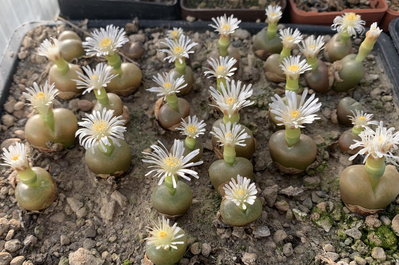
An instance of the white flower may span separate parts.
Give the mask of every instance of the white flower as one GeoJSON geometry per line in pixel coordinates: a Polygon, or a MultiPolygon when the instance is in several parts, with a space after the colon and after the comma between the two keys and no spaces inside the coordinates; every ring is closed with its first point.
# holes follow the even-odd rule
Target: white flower
{"type": "Polygon", "coordinates": [[[311,57],[312,58],[317,56],[320,51],[324,48],[324,36],[318,36],[315,40],[315,36],[313,35],[311,35],[305,39],[299,46],[301,53],[307,58],[311,57]]]}
{"type": "Polygon", "coordinates": [[[268,5],[266,9],[265,8],[267,19],[267,23],[272,24],[272,23],[276,23],[281,19],[282,15],[281,6],[277,5],[268,5]]]}
{"type": "Polygon", "coordinates": [[[177,40],[181,37],[180,36],[184,34],[183,29],[181,28],[172,27],[174,28],[172,30],[168,30],[167,33],[168,38],[177,40]]]}
{"type": "Polygon", "coordinates": [[[225,198],[235,203],[239,207],[246,211],[248,205],[246,204],[253,205],[256,199],[257,190],[255,183],[250,183],[251,181],[250,179],[237,175],[237,180],[233,177],[230,182],[226,184],[223,188],[225,192],[225,198]]]}
{"type": "Polygon", "coordinates": [[[240,81],[236,81],[232,80],[231,82],[226,82],[226,88],[222,82],[221,85],[221,92],[214,88],[215,87],[210,87],[210,93],[215,104],[214,106],[218,108],[222,111],[224,115],[228,115],[230,117],[241,109],[251,105],[255,102],[249,100],[253,93],[252,84],[247,85],[243,85],[240,81]]]}
{"type": "Polygon", "coordinates": [[[208,60],[209,65],[212,67],[203,73],[206,75],[208,75],[208,77],[222,78],[229,82],[230,78],[230,77],[234,75],[234,73],[237,69],[237,68],[233,66],[238,62],[235,58],[226,56],[227,57],[220,56],[218,59],[210,58],[208,60]]]}
{"type": "Polygon", "coordinates": [[[169,55],[163,60],[168,60],[169,63],[174,62],[177,60],[181,63],[183,63],[183,59],[185,58],[189,58],[189,54],[193,53],[195,52],[191,49],[197,45],[197,43],[193,42],[190,38],[182,34],[178,40],[174,40],[167,38],[166,37],[165,42],[161,42],[161,44],[165,45],[169,48],[167,49],[160,49],[161,52],[165,52],[169,55]]]}
{"type": "Polygon", "coordinates": [[[77,88],[84,89],[83,94],[88,93],[95,89],[100,90],[98,89],[105,88],[110,81],[118,75],[112,73],[111,71],[104,62],[97,64],[95,69],[90,68],[90,66],[83,66],[83,70],[86,74],[76,71],[80,79],[78,80],[74,80],[77,84],[77,88]]]}
{"type": "Polygon", "coordinates": [[[155,144],[151,146],[152,152],[143,152],[145,159],[141,160],[146,163],[152,164],[149,168],[151,169],[145,176],[152,174],[155,176],[160,178],[158,185],[161,185],[167,176],[171,176],[172,178],[173,187],[176,188],[176,176],[179,176],[189,181],[191,180],[190,176],[197,178],[199,177],[197,172],[187,168],[199,165],[203,163],[203,161],[194,162],[190,162],[193,158],[199,154],[199,148],[193,151],[186,155],[184,155],[185,149],[183,141],[179,140],[175,140],[172,147],[170,151],[158,140],[159,145],[155,144]]]}
{"type": "Polygon", "coordinates": [[[280,38],[284,47],[289,48],[291,49],[295,47],[295,45],[301,42],[303,38],[301,32],[297,29],[293,30],[292,28],[287,28],[285,29],[281,29],[279,30],[280,38]]]}
{"type": "Polygon", "coordinates": [[[361,16],[351,12],[352,13],[345,13],[341,16],[338,16],[334,18],[333,23],[331,27],[332,29],[337,31],[338,32],[346,32],[350,35],[352,36],[356,36],[356,34],[361,34],[364,30],[365,21],[361,20],[361,16]]]}
{"type": "Polygon", "coordinates": [[[270,103],[270,108],[272,113],[276,115],[276,120],[280,122],[278,125],[280,126],[284,125],[288,128],[301,128],[305,127],[301,124],[311,124],[315,120],[320,118],[314,113],[319,111],[321,107],[321,103],[318,102],[319,98],[315,98],[315,94],[313,94],[307,99],[308,90],[306,88],[303,92],[299,104],[298,102],[297,95],[295,92],[287,90],[285,92],[285,100],[276,94],[272,99],[272,103],[270,103]]]}
{"type": "Polygon", "coordinates": [[[194,139],[199,137],[200,135],[204,134],[206,125],[203,120],[199,120],[196,116],[189,116],[187,121],[183,119],[182,118],[181,127],[177,128],[177,130],[181,130],[183,135],[185,135],[194,139]]]}
{"type": "Polygon", "coordinates": [[[350,146],[351,149],[361,148],[357,153],[348,159],[352,160],[358,155],[365,155],[364,162],[370,156],[376,159],[382,158],[386,157],[389,162],[391,162],[395,164],[399,157],[392,154],[398,149],[399,139],[399,132],[394,132],[395,128],[391,127],[389,129],[383,126],[383,122],[381,120],[378,126],[375,131],[369,127],[365,127],[365,128],[359,135],[362,140],[354,140],[355,143],[350,146]]]}
{"type": "Polygon", "coordinates": [[[152,87],[146,90],[151,92],[158,93],[157,96],[162,97],[160,96],[165,96],[173,94],[176,94],[180,92],[180,90],[187,86],[186,82],[185,84],[184,76],[179,77],[175,79],[175,74],[172,70],[171,72],[158,73],[157,76],[153,76],[153,81],[157,83],[160,86],[156,87],[152,87]]]}
{"type": "Polygon", "coordinates": [[[27,152],[25,145],[19,142],[16,142],[16,143],[12,145],[7,148],[2,149],[3,153],[2,158],[4,160],[4,164],[1,164],[7,166],[8,166],[14,169],[14,170],[21,171],[26,169],[29,168],[29,164],[27,152]]]}
{"type": "Polygon", "coordinates": [[[90,37],[87,37],[83,45],[86,51],[87,55],[92,56],[105,56],[110,55],[116,52],[118,48],[122,47],[126,43],[129,41],[124,30],[113,25],[109,25],[105,28],[96,29],[92,32],[90,37]]]}
{"type": "Polygon", "coordinates": [[[47,57],[49,60],[54,61],[55,61],[61,57],[59,47],[59,43],[57,39],[53,38],[49,39],[45,39],[41,44],[38,49],[38,55],[47,57]]]}
{"type": "Polygon", "coordinates": [[[296,56],[291,56],[284,58],[281,64],[280,63],[280,68],[282,69],[286,76],[290,77],[292,79],[298,79],[300,75],[301,74],[312,69],[310,65],[307,63],[305,59],[304,60],[300,60],[300,55],[296,56]]]}
{"type": "Polygon", "coordinates": [[[382,31],[383,30],[378,27],[376,22],[374,22],[370,27],[369,31],[366,33],[366,37],[374,40],[378,38],[382,31]]]}
{"type": "Polygon", "coordinates": [[[369,125],[378,125],[378,122],[376,121],[372,121],[373,114],[368,114],[362,111],[356,110],[354,111],[352,111],[352,115],[348,115],[349,118],[354,126],[355,127],[360,128],[364,128],[368,126],[369,125]]]}
{"type": "Polygon", "coordinates": [[[169,220],[164,217],[158,219],[158,223],[154,224],[154,227],[150,228],[149,229],[150,236],[146,238],[148,245],[156,246],[156,249],[163,249],[167,250],[172,249],[177,249],[177,245],[181,245],[185,243],[181,238],[185,235],[183,230],[179,227],[178,227],[176,222],[172,227],[169,223],[169,220]]]}
{"type": "Polygon", "coordinates": [[[93,111],[92,114],[86,114],[86,117],[83,118],[81,122],[78,122],[79,126],[84,127],[79,129],[76,134],[79,138],[79,143],[87,150],[94,146],[98,144],[101,149],[105,152],[107,151],[107,147],[114,145],[120,146],[119,140],[124,140],[124,135],[123,135],[126,130],[126,126],[123,126],[125,122],[122,118],[122,116],[113,116],[113,110],[108,110],[104,108],[100,111],[93,111]]]}
{"type": "Polygon", "coordinates": [[[222,146],[226,145],[239,146],[245,146],[245,139],[250,138],[250,137],[245,131],[240,124],[228,122],[226,124],[222,123],[219,124],[219,126],[214,126],[212,132],[211,130],[211,135],[215,136],[222,146]]]}
{"type": "Polygon", "coordinates": [[[27,92],[24,92],[23,95],[38,112],[46,111],[47,110],[51,107],[53,102],[55,98],[58,94],[59,93],[58,89],[56,89],[54,84],[48,85],[50,84],[46,81],[44,85],[43,86],[39,86],[36,82],[33,83],[33,87],[27,88],[27,92]]]}
{"type": "Polygon", "coordinates": [[[229,18],[225,13],[224,16],[216,17],[217,18],[212,18],[213,23],[215,24],[208,24],[215,29],[215,31],[222,35],[229,35],[235,32],[235,30],[239,28],[239,26],[238,26],[241,22],[241,20],[239,20],[232,15],[229,18]]]}

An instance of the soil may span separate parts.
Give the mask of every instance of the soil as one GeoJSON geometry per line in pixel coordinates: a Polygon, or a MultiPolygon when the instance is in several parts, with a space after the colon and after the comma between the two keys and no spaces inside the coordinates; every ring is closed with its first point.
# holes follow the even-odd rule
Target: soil
{"type": "Polygon", "coordinates": [[[391,9],[395,11],[399,11],[399,1],[397,0],[387,0],[387,3],[389,7],[389,9],[391,9]]]}
{"type": "Polygon", "coordinates": [[[310,0],[312,1],[304,0],[295,0],[298,8],[305,11],[320,12],[328,12],[341,11],[345,9],[369,9],[371,8],[370,4],[368,0],[339,0],[335,1],[327,0],[310,0]]]}
{"type": "Polygon", "coordinates": [[[204,0],[200,1],[196,0],[186,0],[185,3],[188,8],[199,8],[197,9],[205,8],[228,9],[264,9],[267,5],[278,2],[280,1],[272,0],[236,0],[204,0]]]}
{"type": "MultiPolygon", "coordinates": [[[[365,61],[367,74],[361,84],[348,93],[330,93],[319,95],[322,103],[321,119],[302,131],[316,140],[318,147],[318,159],[305,174],[298,176],[286,176],[281,174],[271,160],[267,142],[275,129],[268,120],[268,104],[273,93],[284,94],[284,83],[275,84],[265,80],[262,68],[263,62],[253,54],[250,34],[244,30],[237,30],[231,45],[239,48],[242,55],[237,79],[253,84],[255,104],[241,111],[241,122],[252,130],[258,144],[253,161],[256,175],[255,179],[264,208],[261,218],[247,227],[233,228],[222,224],[218,218],[218,210],[221,200],[209,181],[207,170],[216,157],[211,150],[211,136],[207,133],[202,137],[205,147],[202,166],[198,167],[200,178],[187,183],[192,187],[194,196],[193,205],[187,213],[176,220],[190,237],[190,247],[179,264],[222,264],[226,265],[245,264],[334,264],[339,261],[352,264],[363,264],[380,261],[383,252],[387,264],[394,264],[394,258],[399,259],[396,247],[397,237],[393,234],[395,214],[399,213],[399,199],[392,203],[387,210],[368,219],[351,214],[342,204],[339,197],[337,176],[350,162],[347,155],[340,153],[336,143],[340,134],[348,128],[337,125],[335,109],[339,99],[349,95],[361,102],[369,113],[375,113],[375,120],[384,120],[387,125],[399,128],[398,111],[392,92],[392,85],[385,74],[378,54],[373,52],[365,61]],[[384,236],[383,247],[376,249],[383,244],[371,240],[380,236],[384,236]],[[375,237],[367,237],[372,232],[375,237]]],[[[134,41],[144,41],[145,54],[137,61],[144,73],[143,84],[137,93],[123,99],[132,116],[127,128],[126,139],[134,153],[132,170],[122,177],[105,179],[96,178],[86,167],[83,159],[85,150],[77,144],[72,148],[56,153],[42,153],[33,149],[31,158],[34,164],[48,169],[58,185],[58,199],[51,207],[39,213],[26,212],[17,206],[14,196],[15,174],[2,165],[0,182],[0,256],[26,260],[24,264],[69,264],[80,264],[76,257],[92,260],[88,264],[141,264],[145,249],[146,228],[160,215],[151,207],[150,195],[158,180],[153,177],[144,177],[148,167],[141,162],[142,152],[159,139],[170,147],[174,138],[183,138],[176,132],[165,131],[157,124],[152,111],[157,96],[145,90],[153,85],[152,76],[157,73],[170,70],[173,66],[163,61],[165,54],[157,52],[160,40],[166,36],[165,31],[158,28],[135,30],[130,28],[129,38],[134,41]]],[[[19,60],[2,117],[0,141],[10,138],[24,139],[23,129],[31,110],[21,93],[34,82],[44,83],[50,64],[36,53],[36,49],[45,38],[56,37],[66,26],[55,27],[41,26],[28,33],[18,54],[19,60]]],[[[215,84],[214,80],[205,78],[203,74],[209,54],[216,50],[217,35],[210,31],[204,33],[186,32],[198,44],[190,59],[196,82],[194,90],[184,97],[191,103],[192,112],[206,121],[208,131],[221,114],[210,106],[208,87],[215,84]]],[[[55,107],[67,107],[74,111],[80,121],[94,95],[86,95],[76,99],[61,102],[55,107]]],[[[99,59],[81,58],[77,63],[94,65],[99,59]]]]}

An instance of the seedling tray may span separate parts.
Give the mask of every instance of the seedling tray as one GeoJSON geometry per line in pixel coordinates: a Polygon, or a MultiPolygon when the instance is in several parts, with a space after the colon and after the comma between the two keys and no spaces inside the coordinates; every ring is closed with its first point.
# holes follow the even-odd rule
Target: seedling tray
{"type": "Polygon", "coordinates": [[[392,39],[392,41],[394,45],[398,52],[399,52],[399,18],[395,18],[397,19],[392,20],[390,24],[389,25],[389,32],[392,39]]]}

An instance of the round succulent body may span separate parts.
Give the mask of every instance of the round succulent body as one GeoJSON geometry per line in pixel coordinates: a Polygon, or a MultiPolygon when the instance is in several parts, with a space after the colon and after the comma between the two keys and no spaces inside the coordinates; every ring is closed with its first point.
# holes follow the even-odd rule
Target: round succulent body
{"type": "Polygon", "coordinates": [[[187,100],[182,98],[178,98],[178,110],[174,109],[164,102],[162,98],[160,98],[155,105],[154,113],[158,121],[163,128],[170,130],[175,130],[180,124],[181,120],[185,118],[189,115],[190,111],[190,106],[187,100]]]}
{"type": "Polygon", "coordinates": [[[253,166],[251,162],[247,159],[242,157],[236,157],[234,163],[230,164],[226,162],[222,159],[214,161],[210,166],[208,170],[210,180],[214,188],[222,195],[224,194],[223,186],[227,183],[233,178],[237,178],[237,175],[251,179],[253,178],[253,166]]]}
{"type": "Polygon", "coordinates": [[[267,80],[274,82],[283,82],[286,80],[286,76],[280,66],[281,62],[281,58],[280,54],[271,54],[267,59],[263,66],[264,70],[267,80]]]}
{"type": "Polygon", "coordinates": [[[83,50],[82,42],[80,38],[75,32],[71,31],[63,31],[59,36],[58,38],[60,51],[63,58],[67,61],[71,61],[72,59],[81,57],[84,53],[84,48],[83,50]]]}
{"type": "Polygon", "coordinates": [[[185,234],[183,237],[179,238],[179,241],[183,241],[185,243],[176,245],[176,249],[170,249],[158,248],[157,250],[157,247],[153,245],[147,245],[146,250],[146,256],[153,264],[158,265],[172,265],[178,263],[179,261],[184,255],[186,251],[188,243],[187,242],[187,237],[185,234]]]}
{"type": "Polygon", "coordinates": [[[325,51],[325,57],[331,62],[332,62],[343,59],[343,58],[351,53],[352,49],[352,42],[350,38],[342,38],[339,33],[337,33],[329,40],[325,46],[324,53],[325,51]]]}
{"type": "Polygon", "coordinates": [[[194,85],[195,82],[193,72],[191,67],[187,65],[186,64],[184,75],[179,73],[176,69],[174,69],[170,70],[174,73],[174,77],[177,78],[181,77],[182,75],[184,78],[185,84],[188,84],[179,91],[178,95],[185,95],[189,93],[192,89],[194,85]]]}
{"type": "Polygon", "coordinates": [[[244,226],[249,224],[255,221],[261,216],[262,212],[262,204],[258,197],[256,198],[254,203],[251,205],[248,204],[246,210],[244,210],[239,207],[231,200],[223,199],[220,206],[220,212],[223,223],[232,226],[244,226]]]}
{"type": "Polygon", "coordinates": [[[333,90],[340,92],[347,91],[352,88],[356,86],[361,80],[364,76],[364,69],[363,62],[355,60],[356,56],[355,54],[350,54],[343,58],[340,62],[340,66],[341,70],[337,73],[342,80],[335,80],[333,86],[333,90]]]}
{"type": "MultiPolygon", "coordinates": [[[[243,128],[246,134],[247,133],[250,137],[245,139],[244,142],[245,146],[237,145],[235,147],[236,156],[239,157],[243,157],[249,159],[251,159],[254,153],[256,148],[256,144],[255,139],[251,130],[245,126],[241,124],[239,124],[242,130],[243,128]]],[[[223,156],[223,150],[224,150],[223,146],[220,147],[218,143],[216,136],[212,136],[212,144],[215,151],[221,159],[223,156]]],[[[221,126],[219,125],[224,121],[222,119],[218,119],[213,125],[213,128],[217,127],[221,126]]]]}
{"type": "Polygon", "coordinates": [[[352,129],[349,129],[344,132],[343,132],[339,138],[338,143],[340,150],[345,153],[352,155],[357,153],[360,149],[360,148],[351,149],[350,146],[355,143],[354,140],[361,140],[359,136],[357,134],[353,133],[352,129]]]}
{"type": "Polygon", "coordinates": [[[55,183],[50,175],[47,171],[42,168],[38,167],[34,167],[30,169],[32,169],[36,176],[32,179],[29,180],[29,182],[25,183],[23,181],[19,181],[15,189],[15,196],[19,206],[27,210],[32,211],[37,211],[42,210],[50,206],[56,198],[57,189],[55,183]]]}
{"type": "Polygon", "coordinates": [[[304,75],[304,77],[308,86],[312,89],[317,92],[323,93],[328,92],[330,88],[329,79],[328,68],[326,64],[322,61],[318,59],[318,66],[315,70],[307,71],[304,75]]]}
{"type": "Polygon", "coordinates": [[[64,73],[58,69],[57,65],[55,64],[50,68],[49,75],[49,82],[50,84],[54,83],[56,88],[59,90],[58,98],[59,97],[62,99],[70,99],[81,94],[81,90],[77,88],[75,80],[79,78],[77,72],[82,72],[81,67],[75,64],[68,63],[68,67],[69,67],[68,71],[64,73]]]}
{"type": "Polygon", "coordinates": [[[273,160],[278,166],[280,170],[286,173],[295,174],[305,171],[307,167],[315,161],[317,153],[317,147],[313,139],[306,135],[301,134],[298,142],[292,146],[288,146],[285,136],[285,130],[281,130],[276,132],[270,137],[269,144],[269,148],[271,156],[273,160]]]}
{"type": "Polygon", "coordinates": [[[369,174],[364,165],[352,165],[342,171],[339,177],[340,190],[341,198],[348,207],[351,210],[358,213],[374,213],[387,207],[399,194],[399,174],[395,167],[391,165],[387,165],[382,176],[377,179],[369,174]]]}
{"type": "Polygon", "coordinates": [[[107,86],[107,91],[114,93],[121,96],[127,96],[135,92],[141,84],[142,78],[142,72],[139,67],[132,63],[121,63],[120,69],[116,70],[109,66],[108,67],[112,68],[111,72],[114,74],[119,74],[114,78],[113,78],[107,86]]]}
{"type": "Polygon", "coordinates": [[[114,110],[113,116],[119,116],[123,114],[123,110],[124,106],[122,101],[120,97],[117,95],[113,93],[107,93],[109,104],[105,106],[103,105],[98,101],[96,103],[93,109],[99,111],[104,108],[114,110]]]}
{"type": "Polygon", "coordinates": [[[354,99],[350,97],[343,97],[339,102],[337,108],[337,118],[339,123],[346,126],[351,126],[352,122],[350,118],[349,118],[356,110],[359,111],[363,111],[363,107],[359,102],[354,99]]]}
{"type": "Polygon", "coordinates": [[[37,114],[29,118],[25,126],[25,136],[28,142],[33,146],[43,151],[55,151],[60,149],[69,147],[73,145],[75,141],[75,134],[78,128],[76,116],[70,110],[62,108],[58,108],[53,110],[54,118],[54,131],[52,131],[39,114],[37,114]],[[54,143],[56,146],[55,148],[54,143]]]}
{"type": "Polygon", "coordinates": [[[253,49],[256,56],[263,60],[266,60],[270,55],[274,54],[278,54],[281,52],[283,45],[282,47],[282,42],[278,34],[276,34],[272,37],[270,37],[267,33],[267,28],[264,28],[256,34],[254,38],[253,49]]]}
{"type": "Polygon", "coordinates": [[[172,193],[171,188],[167,186],[164,181],[161,185],[157,185],[154,189],[151,196],[152,206],[159,212],[168,216],[180,216],[187,212],[191,205],[193,196],[191,188],[185,183],[181,181],[177,181],[176,187],[172,193]]]}
{"type": "Polygon", "coordinates": [[[86,150],[85,157],[85,161],[88,167],[91,171],[97,175],[102,176],[116,175],[120,175],[127,171],[130,167],[132,158],[131,150],[128,144],[123,140],[119,139],[119,146],[115,144],[113,149],[111,153],[107,154],[103,152],[95,145],[90,148],[86,150]]]}

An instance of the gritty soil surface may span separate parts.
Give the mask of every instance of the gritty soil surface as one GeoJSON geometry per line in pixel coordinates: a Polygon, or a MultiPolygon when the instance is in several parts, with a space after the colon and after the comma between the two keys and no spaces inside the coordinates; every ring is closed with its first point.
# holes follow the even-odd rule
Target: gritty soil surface
{"type": "Polygon", "coordinates": [[[249,9],[264,9],[267,5],[275,3],[279,3],[282,1],[270,0],[251,0],[247,1],[241,0],[204,0],[200,1],[196,0],[186,0],[185,2],[187,7],[190,8],[200,8],[233,9],[243,9],[241,8],[249,9]]]}
{"type": "MultiPolygon", "coordinates": [[[[349,95],[361,102],[369,113],[375,113],[375,120],[384,120],[387,125],[399,128],[398,111],[392,92],[392,86],[384,72],[380,59],[374,52],[365,59],[366,75],[361,84],[348,93],[330,93],[319,95],[323,105],[320,114],[321,119],[302,131],[317,142],[319,153],[316,163],[303,175],[289,176],[281,174],[271,161],[267,143],[275,129],[269,121],[268,104],[273,93],[284,94],[284,83],[275,84],[267,81],[262,71],[263,62],[253,55],[250,32],[240,29],[234,34],[232,45],[240,49],[241,60],[237,79],[253,84],[255,104],[241,111],[241,122],[253,130],[258,144],[253,162],[256,173],[255,179],[263,205],[263,215],[254,223],[244,228],[234,228],[224,225],[218,220],[217,213],[221,200],[210,184],[207,169],[216,158],[213,152],[209,133],[202,137],[205,147],[202,165],[197,168],[200,178],[189,182],[194,194],[193,205],[185,215],[175,220],[190,237],[190,247],[179,264],[222,264],[226,265],[245,264],[336,264],[394,264],[394,258],[398,259],[396,230],[399,234],[399,198],[380,214],[365,218],[351,214],[340,202],[337,174],[352,163],[337,149],[336,142],[339,136],[346,128],[338,125],[335,110],[339,99],[349,95]]],[[[26,212],[17,206],[14,196],[15,175],[5,167],[1,167],[0,188],[0,264],[23,264],[68,264],[141,264],[145,250],[146,227],[160,216],[150,205],[151,190],[157,185],[158,180],[150,176],[144,177],[148,167],[141,162],[142,152],[159,139],[170,147],[174,138],[183,138],[178,133],[162,130],[154,118],[153,105],[157,96],[145,90],[154,85],[152,78],[154,74],[170,70],[173,66],[163,61],[165,54],[157,52],[166,32],[158,28],[139,30],[131,23],[127,28],[130,40],[144,43],[145,54],[137,61],[144,73],[143,83],[138,92],[123,99],[132,115],[125,135],[134,155],[132,170],[120,178],[98,179],[88,170],[84,161],[84,149],[77,144],[72,148],[56,153],[42,153],[32,150],[32,164],[48,169],[58,185],[58,199],[51,207],[39,213],[26,212]],[[83,259],[90,260],[86,263],[78,262],[83,259]]],[[[2,117],[1,141],[11,138],[24,139],[24,126],[32,110],[22,96],[22,92],[35,81],[41,83],[45,81],[50,64],[36,53],[37,46],[46,38],[57,36],[66,26],[51,27],[41,26],[28,33],[18,54],[19,61],[2,117]]],[[[209,30],[204,33],[186,32],[198,44],[190,59],[196,82],[195,89],[184,97],[191,103],[192,113],[206,120],[208,132],[220,113],[210,106],[208,87],[214,85],[215,80],[205,78],[203,74],[207,58],[216,48],[217,35],[209,30]]],[[[86,95],[69,101],[62,101],[55,107],[68,107],[81,119],[92,105],[93,95],[86,95]]],[[[95,65],[98,59],[82,58],[77,63],[95,65]]]]}
{"type": "Polygon", "coordinates": [[[304,0],[296,0],[297,7],[302,10],[306,11],[321,12],[326,12],[341,11],[345,9],[369,9],[371,8],[369,0],[339,0],[335,1],[327,0],[310,0],[312,1],[304,0]]]}
{"type": "Polygon", "coordinates": [[[397,0],[387,0],[387,3],[389,7],[389,9],[391,9],[395,11],[399,11],[399,1],[397,0]]]}

